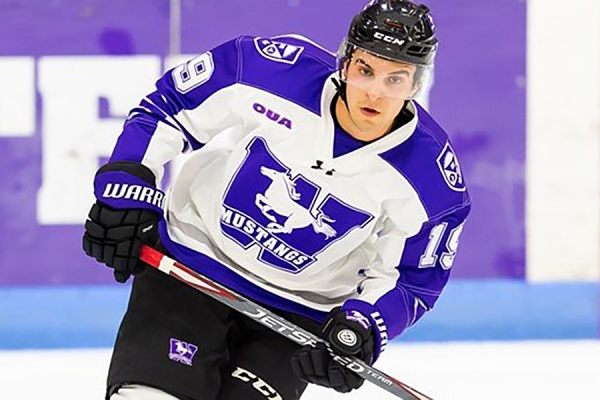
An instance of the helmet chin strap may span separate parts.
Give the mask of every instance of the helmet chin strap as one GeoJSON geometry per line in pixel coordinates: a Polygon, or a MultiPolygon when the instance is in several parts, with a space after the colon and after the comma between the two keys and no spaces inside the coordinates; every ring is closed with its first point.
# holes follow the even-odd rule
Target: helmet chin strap
{"type": "MultiPolygon", "coordinates": [[[[338,95],[342,100],[347,110],[349,117],[356,126],[356,122],[355,122],[349,107],[347,97],[347,91],[346,93],[347,86],[347,82],[343,79],[343,75],[342,69],[339,69],[339,78],[330,78],[336,87],[338,95]]],[[[349,59],[351,60],[352,55],[349,59]]]]}
{"type": "Polygon", "coordinates": [[[332,81],[336,87],[338,95],[342,100],[346,108],[349,117],[356,126],[356,122],[355,122],[349,107],[347,99],[347,94],[346,92],[347,84],[341,77],[342,73],[340,69],[340,79],[332,78],[332,81]]]}
{"type": "Polygon", "coordinates": [[[346,66],[346,63],[352,61],[353,53],[353,48],[348,46],[346,42],[345,46],[343,60],[338,66],[338,72],[339,76],[337,79],[332,77],[332,81],[336,87],[338,93],[340,97],[344,103],[349,113],[349,106],[347,100],[347,95],[346,91],[347,87],[347,84],[343,76],[343,70],[346,66]]]}
{"type": "Polygon", "coordinates": [[[347,101],[346,91],[347,83],[341,79],[341,70],[340,73],[340,78],[338,79],[334,78],[330,78],[336,87],[338,93],[345,105],[349,112],[349,107],[347,101]]]}

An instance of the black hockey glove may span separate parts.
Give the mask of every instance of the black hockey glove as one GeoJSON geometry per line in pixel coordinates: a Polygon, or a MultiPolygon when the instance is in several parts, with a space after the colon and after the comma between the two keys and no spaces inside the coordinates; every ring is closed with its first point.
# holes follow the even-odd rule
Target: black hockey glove
{"type": "Polygon", "coordinates": [[[164,194],[154,187],[154,174],[146,167],[138,163],[121,162],[104,165],[96,174],[95,185],[95,193],[98,200],[92,207],[85,225],[85,232],[83,238],[83,249],[87,255],[114,269],[114,276],[117,281],[123,283],[133,274],[138,274],[145,265],[138,259],[143,242],[154,247],[158,241],[158,224],[161,218],[161,210],[164,194]]]}
{"type": "Polygon", "coordinates": [[[85,233],[83,239],[83,249],[87,255],[114,269],[115,280],[121,283],[126,282],[131,275],[139,273],[144,265],[139,259],[140,250],[143,243],[154,245],[158,242],[158,232],[157,228],[160,218],[155,212],[143,209],[118,210],[105,205],[97,201],[91,208],[88,219],[85,224],[85,233]]]}
{"type": "MultiPolygon", "coordinates": [[[[334,389],[339,392],[346,393],[358,388],[363,384],[364,380],[344,366],[333,360],[332,354],[323,343],[318,343],[315,347],[305,346],[294,353],[291,359],[291,367],[295,374],[303,381],[334,389]]],[[[372,328],[366,318],[358,315],[355,311],[341,311],[340,308],[334,308],[329,314],[323,326],[323,336],[331,345],[332,349],[336,355],[357,357],[370,365],[373,361],[374,349],[374,341],[372,328]]]]}

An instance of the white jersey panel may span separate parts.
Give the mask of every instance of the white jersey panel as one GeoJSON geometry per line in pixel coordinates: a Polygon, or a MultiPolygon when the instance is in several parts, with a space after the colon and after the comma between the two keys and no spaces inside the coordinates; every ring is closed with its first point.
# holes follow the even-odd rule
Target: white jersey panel
{"type": "MultiPolygon", "coordinates": [[[[207,114],[232,96],[237,100],[228,107],[237,110],[241,123],[233,126],[225,120],[222,132],[193,154],[182,168],[169,195],[167,206],[170,236],[174,241],[215,258],[260,286],[281,296],[317,309],[327,310],[355,294],[361,285],[373,291],[372,299],[393,287],[398,274],[397,267],[404,239],[417,233],[427,216],[414,190],[406,180],[378,157],[376,152],[366,152],[353,160],[329,160],[328,164],[336,169],[332,177],[321,169],[312,168],[322,152],[317,146],[322,137],[333,134],[324,130],[330,126],[319,116],[289,101],[255,88],[243,85],[235,85],[214,95],[197,108],[185,113],[191,122],[207,118],[207,114]],[[277,160],[286,171],[278,171],[271,165],[261,165],[257,167],[268,183],[264,188],[249,194],[254,185],[247,185],[242,194],[248,197],[235,208],[227,204],[233,186],[241,186],[242,171],[253,158],[259,161],[277,160]],[[345,232],[332,232],[334,217],[319,212],[319,206],[331,202],[331,198],[351,212],[356,211],[360,223],[345,232]],[[295,230],[309,231],[310,236],[321,237],[326,243],[316,251],[301,251],[284,237],[293,235],[295,230]],[[311,191],[294,189],[301,184],[317,188],[306,208],[296,202],[304,195],[311,195],[311,191]],[[235,234],[236,228],[249,236],[247,241],[235,234]],[[253,153],[268,152],[265,160],[253,153]],[[276,253],[274,259],[264,256],[265,252],[276,253]],[[283,226],[278,219],[283,214],[287,219],[283,226]],[[234,96],[225,95],[225,91],[235,92],[234,96]],[[364,168],[367,163],[373,164],[371,168],[364,168]],[[294,251],[303,255],[291,256],[294,251]],[[264,217],[262,223],[256,217],[264,217]],[[285,117],[288,122],[280,123],[285,117]]],[[[334,94],[324,91],[325,104],[334,94]]],[[[331,117],[325,107],[326,121],[331,117]]]]}

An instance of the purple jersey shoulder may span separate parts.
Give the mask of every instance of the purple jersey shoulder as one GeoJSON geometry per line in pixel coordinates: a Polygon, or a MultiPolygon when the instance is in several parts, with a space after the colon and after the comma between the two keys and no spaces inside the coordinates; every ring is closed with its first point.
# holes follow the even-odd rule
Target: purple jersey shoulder
{"type": "Polygon", "coordinates": [[[458,159],[447,134],[425,109],[415,103],[419,120],[415,131],[407,141],[379,155],[398,171],[412,186],[417,193],[427,213],[429,220],[434,220],[439,218],[469,204],[470,200],[458,159]]]}
{"type": "Polygon", "coordinates": [[[320,104],[322,91],[327,79],[336,69],[336,61],[335,56],[311,41],[296,35],[267,38],[248,36],[240,37],[238,43],[241,61],[240,83],[245,84],[263,90],[297,104],[307,110],[318,115],[322,114],[320,104]]]}
{"type": "Polygon", "coordinates": [[[177,67],[165,74],[157,83],[157,91],[173,100],[167,105],[161,104],[169,115],[176,115],[179,111],[195,109],[215,93],[234,84],[248,85],[293,102],[320,116],[320,100],[325,81],[335,71],[336,63],[335,56],[309,40],[296,35],[267,38],[249,36],[240,36],[216,46],[207,52],[210,56],[201,55],[188,61],[185,67],[177,67]],[[176,81],[183,82],[190,80],[189,76],[193,74],[206,76],[205,80],[183,92],[179,89],[176,81]],[[212,64],[207,67],[206,62],[212,64]]]}

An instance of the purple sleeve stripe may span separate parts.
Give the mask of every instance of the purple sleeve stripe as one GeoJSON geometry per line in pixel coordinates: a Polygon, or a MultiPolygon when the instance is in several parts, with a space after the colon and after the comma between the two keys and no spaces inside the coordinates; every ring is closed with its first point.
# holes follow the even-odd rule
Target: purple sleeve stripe
{"type": "Polygon", "coordinates": [[[132,117],[125,122],[123,131],[119,137],[116,145],[110,158],[110,162],[121,161],[126,161],[141,162],[143,159],[153,135],[156,130],[158,124],[158,120],[146,114],[141,113],[132,117]]]}
{"type": "Polygon", "coordinates": [[[132,110],[132,115],[133,113],[142,114],[146,114],[151,117],[164,123],[176,129],[180,129],[170,121],[168,117],[169,116],[161,107],[161,105],[157,105],[150,100],[151,95],[142,100],[139,107],[132,110]]]}
{"type": "Polygon", "coordinates": [[[182,133],[186,140],[184,150],[190,146],[194,150],[199,149],[204,145],[196,139],[177,119],[173,112],[173,108],[169,106],[169,103],[156,91],[147,96],[148,100],[143,100],[142,105],[146,108],[154,112],[154,113],[161,121],[179,131],[182,133]],[[164,115],[167,115],[171,118],[169,119],[164,115]]]}
{"type": "Polygon", "coordinates": [[[164,98],[157,90],[147,96],[147,100],[142,101],[149,105],[150,103],[152,109],[159,111],[159,114],[168,115],[169,117],[173,117],[181,111],[181,109],[175,107],[164,98]]]}
{"type": "Polygon", "coordinates": [[[192,150],[197,150],[203,147],[205,145],[204,144],[200,142],[180,123],[175,119],[178,128],[177,129],[182,132],[186,140],[185,141],[184,151],[186,150],[185,149],[191,146],[192,150]]]}

